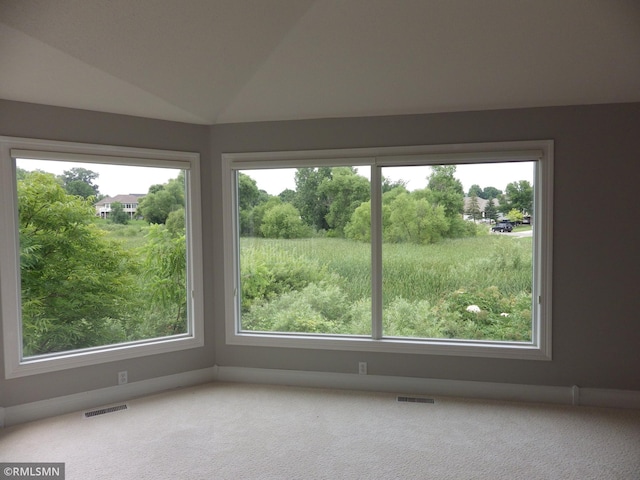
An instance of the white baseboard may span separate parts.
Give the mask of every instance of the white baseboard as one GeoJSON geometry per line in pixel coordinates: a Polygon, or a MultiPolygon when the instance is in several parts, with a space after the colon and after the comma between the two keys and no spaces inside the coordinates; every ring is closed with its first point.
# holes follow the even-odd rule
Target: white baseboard
{"type": "Polygon", "coordinates": [[[220,381],[265,384],[389,392],[403,394],[448,396],[509,401],[518,401],[588,406],[623,408],[640,408],[640,391],[612,390],[589,388],[580,388],[576,386],[548,386],[418,378],[300,371],[218,366],[216,380],[220,381]]]}
{"type": "Polygon", "coordinates": [[[107,405],[157,393],[174,388],[185,387],[216,381],[371,391],[390,392],[401,394],[444,396],[513,401],[518,401],[618,408],[640,408],[640,391],[614,390],[591,388],[580,388],[576,386],[547,386],[401,377],[287,370],[215,366],[214,367],[105,388],[14,406],[0,408],[0,428],[39,419],[107,405]]]}
{"type": "Polygon", "coordinates": [[[217,366],[209,368],[177,374],[154,378],[137,382],[78,393],[20,405],[0,408],[0,427],[8,426],[53,416],[129,400],[134,398],[157,393],[174,388],[191,386],[214,381],[217,376],[217,366]]]}

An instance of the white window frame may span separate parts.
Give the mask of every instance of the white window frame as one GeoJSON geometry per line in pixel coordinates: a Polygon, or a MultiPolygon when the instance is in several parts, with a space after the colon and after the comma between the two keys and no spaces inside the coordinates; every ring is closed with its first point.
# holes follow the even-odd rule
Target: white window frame
{"type": "Polygon", "coordinates": [[[326,150],[236,153],[222,153],[223,215],[225,291],[225,313],[226,343],[231,345],[361,351],[374,352],[465,356],[536,360],[551,360],[552,298],[553,154],[553,140],[525,141],[326,150]],[[381,196],[381,167],[499,162],[534,161],[535,215],[533,219],[533,318],[532,339],[531,343],[445,339],[408,339],[382,337],[381,262],[381,214],[378,206],[381,196]],[[237,171],[256,168],[265,169],[331,166],[356,166],[371,165],[372,231],[372,317],[372,336],[351,336],[253,332],[240,330],[239,308],[240,298],[237,192],[237,171]]]}
{"type": "Polygon", "coordinates": [[[76,143],[0,136],[0,297],[2,321],[5,374],[7,379],[145,356],[200,347],[204,345],[202,243],[200,177],[200,157],[198,153],[76,143]],[[187,193],[185,197],[186,209],[187,247],[189,306],[190,314],[186,333],[178,335],[83,349],[65,352],[22,358],[22,344],[20,274],[16,170],[15,158],[104,163],[119,165],[174,168],[186,170],[187,193]]]}

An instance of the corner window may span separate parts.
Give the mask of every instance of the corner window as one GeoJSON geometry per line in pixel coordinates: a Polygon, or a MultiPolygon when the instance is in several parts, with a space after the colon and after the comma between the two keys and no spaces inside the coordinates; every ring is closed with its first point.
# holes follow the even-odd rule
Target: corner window
{"type": "Polygon", "coordinates": [[[6,375],[12,377],[202,345],[201,261],[199,199],[199,160],[196,154],[6,138],[1,138],[2,202],[2,249],[0,258],[6,375]]]}
{"type": "Polygon", "coordinates": [[[552,142],[517,142],[511,143],[300,152],[224,154],[226,270],[230,285],[227,289],[227,342],[233,344],[542,359],[550,359],[552,142]]]}

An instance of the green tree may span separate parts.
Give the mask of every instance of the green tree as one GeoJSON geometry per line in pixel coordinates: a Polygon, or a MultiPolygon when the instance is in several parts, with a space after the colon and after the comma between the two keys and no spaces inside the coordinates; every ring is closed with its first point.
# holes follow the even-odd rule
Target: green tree
{"type": "Polygon", "coordinates": [[[404,193],[397,197],[390,206],[388,231],[386,237],[393,242],[406,242],[420,244],[437,243],[449,231],[449,223],[443,206],[431,204],[425,198],[418,198],[414,195],[404,193]]]}
{"type": "Polygon", "coordinates": [[[146,308],[150,307],[154,308],[154,313],[142,327],[142,336],[147,338],[185,333],[187,325],[186,241],[184,233],[173,233],[164,225],[155,224],[151,226],[146,236],[146,242],[142,250],[144,258],[142,273],[144,288],[143,297],[147,299],[146,308]]]}
{"type": "Polygon", "coordinates": [[[524,214],[533,212],[533,187],[528,181],[524,180],[519,180],[521,181],[509,183],[506,188],[506,210],[510,210],[515,209],[524,214]]]}
{"type": "Polygon", "coordinates": [[[135,275],[135,263],[119,244],[106,240],[93,222],[95,211],[90,201],[66,193],[53,175],[41,172],[31,172],[18,181],[17,190],[18,197],[21,271],[23,344],[25,356],[72,350],[126,341],[127,306],[136,288],[135,275]]]}
{"type": "Polygon", "coordinates": [[[369,242],[371,239],[371,201],[361,203],[359,207],[355,209],[349,222],[344,229],[345,237],[356,241],[369,242]]]}
{"type": "Polygon", "coordinates": [[[370,188],[369,181],[365,178],[361,176],[351,167],[337,167],[332,169],[332,176],[323,180],[319,188],[320,194],[326,198],[329,205],[329,209],[325,217],[327,225],[339,236],[344,235],[344,228],[350,220],[353,213],[362,203],[369,200],[370,196],[370,188]]]}
{"type": "Polygon", "coordinates": [[[120,224],[125,225],[129,222],[129,216],[124,210],[123,206],[121,202],[113,202],[111,205],[111,211],[109,217],[112,223],[120,224]]]}
{"type": "MultiPolygon", "coordinates": [[[[383,206],[389,205],[399,196],[404,193],[409,193],[403,184],[383,193],[382,198],[382,202],[383,206]]],[[[427,198],[428,194],[428,190],[424,189],[425,190],[417,190],[411,193],[418,198],[427,198]]]]}
{"type": "MultiPolygon", "coordinates": [[[[371,240],[371,201],[365,201],[353,213],[351,219],[345,228],[345,236],[350,239],[368,242],[371,240]]],[[[383,241],[393,241],[389,238],[390,232],[391,219],[390,221],[391,206],[398,197],[405,194],[409,194],[402,183],[382,194],[382,214],[383,236],[383,241]]],[[[422,198],[419,192],[412,192],[414,199],[422,198]]]]}
{"type": "Polygon", "coordinates": [[[268,238],[283,238],[287,239],[294,238],[302,238],[310,235],[309,228],[301,220],[299,211],[290,203],[282,203],[271,206],[264,214],[260,228],[262,235],[268,238]]]}
{"type": "Polygon", "coordinates": [[[250,236],[259,231],[259,225],[255,225],[254,208],[267,202],[270,197],[265,191],[258,189],[256,181],[248,175],[239,171],[238,180],[238,198],[239,214],[240,234],[250,236]]]}
{"type": "Polygon", "coordinates": [[[432,167],[433,172],[428,178],[428,187],[433,195],[433,202],[443,207],[447,218],[451,218],[462,215],[464,207],[464,193],[461,181],[455,178],[456,165],[440,165],[432,167]]]}
{"type": "MultiPolygon", "coordinates": [[[[403,242],[421,244],[436,243],[444,237],[451,235],[451,223],[460,222],[460,236],[475,234],[475,228],[464,228],[468,226],[475,227],[470,223],[464,221],[459,215],[452,219],[447,218],[442,205],[436,205],[430,201],[432,193],[428,188],[409,192],[402,185],[383,194],[382,201],[382,214],[383,238],[384,242],[398,243],[403,242]]],[[[345,236],[350,239],[369,242],[371,238],[371,205],[368,201],[361,204],[353,213],[351,219],[345,228],[345,236]]]]}
{"type": "Polygon", "coordinates": [[[468,205],[465,213],[472,218],[474,222],[482,218],[482,211],[479,205],[478,196],[475,194],[470,195],[468,205]]]}
{"type": "Polygon", "coordinates": [[[65,190],[68,194],[80,196],[84,198],[88,198],[92,196],[98,196],[99,192],[99,187],[93,183],[98,178],[99,174],[90,170],[83,168],[76,167],[63,172],[63,175],[59,176],[65,190]]]}
{"type": "Polygon", "coordinates": [[[262,236],[261,227],[265,214],[268,210],[277,205],[281,205],[283,202],[278,196],[271,196],[268,200],[257,205],[243,214],[241,210],[240,223],[240,234],[246,236],[262,236]]]}
{"type": "Polygon", "coordinates": [[[182,171],[178,177],[163,185],[155,185],[150,188],[148,194],[140,200],[137,212],[150,224],[164,224],[172,211],[177,210],[184,207],[184,174],[182,171]]]}
{"type": "Polygon", "coordinates": [[[455,177],[456,165],[441,165],[431,167],[433,172],[428,178],[428,185],[426,194],[426,198],[433,204],[442,206],[449,224],[449,229],[445,236],[455,238],[474,235],[476,230],[473,224],[463,220],[464,204],[464,192],[461,182],[455,177]]]}
{"type": "Polygon", "coordinates": [[[497,221],[498,217],[498,209],[495,204],[495,199],[490,197],[488,200],[484,210],[485,218],[486,218],[495,222],[497,221]]]}
{"type": "Polygon", "coordinates": [[[479,185],[475,184],[473,184],[469,189],[467,196],[470,197],[474,196],[478,197],[483,198],[483,190],[479,185]]]}
{"type": "Polygon", "coordinates": [[[16,180],[19,181],[24,180],[30,173],[30,172],[26,170],[19,167],[16,167],[16,180]]]}
{"type": "Polygon", "coordinates": [[[490,186],[489,187],[485,187],[483,190],[482,195],[478,195],[482,198],[487,200],[491,198],[497,198],[504,193],[500,190],[494,187],[490,186]]]}
{"type": "Polygon", "coordinates": [[[399,187],[405,189],[407,182],[408,181],[402,180],[392,181],[392,180],[383,176],[382,179],[382,193],[385,193],[390,191],[399,187]]]}
{"type": "Polygon", "coordinates": [[[506,217],[510,222],[517,223],[522,223],[523,217],[523,216],[522,212],[517,209],[512,209],[507,213],[506,217]]]}
{"type": "Polygon", "coordinates": [[[286,189],[281,192],[278,196],[284,203],[288,203],[295,204],[296,202],[297,193],[294,190],[290,189],[286,189]]]}
{"type": "Polygon", "coordinates": [[[238,178],[238,202],[240,211],[244,210],[248,211],[255,206],[262,203],[268,199],[268,194],[262,190],[258,189],[256,181],[248,175],[240,172],[238,178]]]}
{"type": "Polygon", "coordinates": [[[319,168],[301,168],[297,169],[295,174],[296,192],[296,198],[295,207],[299,210],[302,220],[308,225],[312,227],[316,230],[327,230],[330,228],[326,218],[329,211],[329,203],[325,194],[320,191],[320,186],[324,179],[331,179],[333,170],[329,167],[321,167],[319,168]]]}
{"type": "Polygon", "coordinates": [[[167,230],[174,236],[179,235],[185,235],[185,209],[181,208],[173,211],[168,215],[166,223],[167,230]]]}

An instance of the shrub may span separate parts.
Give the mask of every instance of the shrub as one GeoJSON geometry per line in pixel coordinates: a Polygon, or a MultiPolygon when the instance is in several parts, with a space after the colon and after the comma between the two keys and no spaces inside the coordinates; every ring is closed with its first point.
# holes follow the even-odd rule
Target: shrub
{"type": "Polygon", "coordinates": [[[345,237],[356,241],[369,242],[371,238],[371,205],[370,200],[361,204],[353,213],[351,219],[344,229],[345,237]]]}
{"type": "Polygon", "coordinates": [[[335,276],[328,273],[326,267],[321,266],[316,262],[286,254],[282,255],[270,255],[259,249],[245,246],[242,251],[241,271],[242,299],[242,311],[247,311],[255,301],[273,298],[284,293],[300,290],[313,282],[319,282],[323,280],[335,280],[335,276]]]}
{"type": "Polygon", "coordinates": [[[267,238],[282,238],[286,239],[297,238],[302,238],[311,236],[311,230],[303,223],[298,210],[292,204],[284,203],[274,206],[265,212],[260,229],[263,236],[267,238]]]}
{"type": "MultiPolygon", "coordinates": [[[[383,327],[385,336],[491,340],[502,341],[531,341],[531,239],[497,238],[489,235],[480,238],[448,239],[433,245],[397,244],[384,244],[384,269],[383,327]],[[478,309],[467,309],[474,304],[478,309]]],[[[242,239],[241,269],[243,285],[243,328],[270,331],[302,331],[359,335],[369,335],[371,331],[371,253],[368,245],[343,239],[313,238],[301,240],[242,239]],[[297,306],[309,316],[305,319],[291,310],[297,306]]]]}
{"type": "Polygon", "coordinates": [[[173,235],[184,235],[185,231],[185,208],[180,208],[169,213],[166,222],[166,226],[169,232],[173,235]]]}
{"type": "Polygon", "coordinates": [[[397,297],[383,310],[383,326],[385,336],[414,337],[433,338],[442,337],[443,335],[439,328],[439,322],[433,311],[431,305],[426,300],[418,301],[409,301],[401,297],[397,297]]]}
{"type": "Polygon", "coordinates": [[[257,305],[244,315],[242,325],[243,329],[283,332],[331,333],[344,333],[344,328],[340,323],[349,323],[345,315],[349,311],[347,297],[338,286],[321,282],[318,284],[312,283],[300,291],[294,291],[283,294],[272,301],[257,305]]]}

